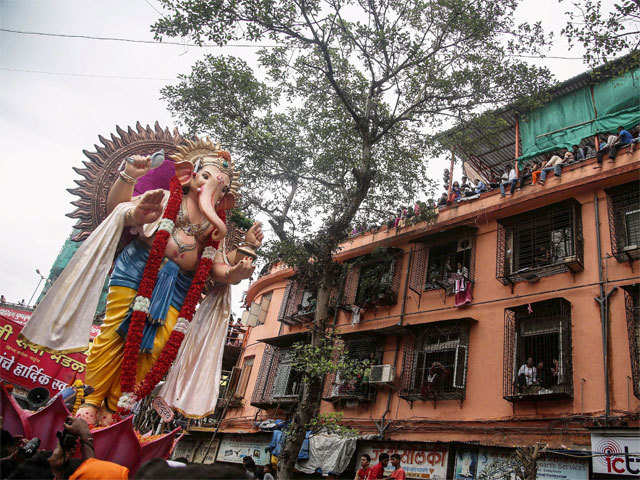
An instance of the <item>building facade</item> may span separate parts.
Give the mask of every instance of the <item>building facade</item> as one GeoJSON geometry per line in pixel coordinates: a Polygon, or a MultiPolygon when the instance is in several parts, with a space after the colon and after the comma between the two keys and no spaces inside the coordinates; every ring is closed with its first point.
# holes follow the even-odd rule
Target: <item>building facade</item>
{"type": "MultiPolygon", "coordinates": [[[[344,423],[376,439],[359,442],[358,452],[369,452],[374,459],[381,451],[401,451],[409,478],[475,478],[491,459],[498,459],[514,447],[545,444],[547,453],[539,461],[539,478],[617,478],[640,475],[640,448],[626,456],[602,444],[618,435],[637,446],[640,399],[640,272],[640,148],[637,142],[621,148],[614,162],[605,159],[600,169],[595,157],[563,165],[561,177],[550,176],[545,185],[526,185],[504,198],[497,189],[440,209],[433,220],[359,234],[344,243],[336,259],[346,265],[340,291],[334,297],[334,327],[352,357],[366,359],[373,365],[368,379],[344,381],[334,374],[324,380],[321,412],[342,412],[344,423]]],[[[218,427],[223,442],[257,442],[246,451],[258,451],[257,463],[269,460],[264,450],[266,440],[257,425],[266,419],[287,419],[300,394],[300,377],[291,366],[288,347],[308,338],[314,311],[313,294],[297,283],[293,270],[279,264],[265,271],[248,289],[246,322],[250,325],[229,389],[230,397],[218,427]]],[[[520,143],[517,119],[510,131],[516,138],[481,158],[493,171],[518,158],[520,143]]],[[[221,448],[217,461],[226,461],[221,448]]]]}

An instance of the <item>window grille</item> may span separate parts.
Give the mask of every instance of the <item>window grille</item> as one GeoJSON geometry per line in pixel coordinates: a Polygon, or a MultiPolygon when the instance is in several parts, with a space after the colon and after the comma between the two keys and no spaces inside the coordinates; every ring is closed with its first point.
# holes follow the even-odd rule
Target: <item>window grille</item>
{"type": "Polygon", "coordinates": [[[470,282],[471,278],[472,258],[473,247],[472,240],[468,238],[463,238],[441,245],[435,246],[429,249],[425,285],[425,290],[443,288],[449,293],[453,293],[453,287],[456,279],[461,276],[470,282]]]}
{"type": "Polygon", "coordinates": [[[418,400],[439,399],[464,399],[465,394],[468,358],[469,338],[468,334],[469,324],[465,321],[452,321],[422,327],[413,339],[406,343],[403,355],[403,372],[400,396],[410,401],[418,400]]]}
{"type": "Polygon", "coordinates": [[[248,384],[251,374],[255,357],[245,357],[240,377],[238,381],[238,386],[235,393],[235,397],[240,399],[244,397],[248,384]]]}
{"type": "MultiPolygon", "coordinates": [[[[339,373],[327,376],[323,398],[328,401],[334,402],[345,400],[350,400],[366,402],[375,400],[376,389],[367,382],[366,379],[343,379],[339,373]]],[[[376,365],[381,363],[382,359],[382,353],[379,349],[377,342],[374,339],[368,338],[347,342],[345,346],[345,355],[352,359],[360,361],[368,361],[370,365],[376,365]]]]}
{"type": "Polygon", "coordinates": [[[294,370],[292,363],[292,352],[285,349],[280,349],[280,359],[275,374],[271,395],[274,400],[283,399],[297,399],[301,391],[301,385],[302,381],[301,376],[294,370]]]}
{"type": "Polygon", "coordinates": [[[606,190],[607,196],[608,217],[612,252],[618,261],[627,261],[640,259],[640,184],[635,181],[606,190]]]}
{"type": "Polygon", "coordinates": [[[497,240],[497,258],[496,277],[504,284],[533,280],[547,276],[570,271],[574,272],[583,271],[583,246],[581,213],[580,204],[572,199],[501,220],[498,225],[497,240]]]}
{"type": "Polygon", "coordinates": [[[349,265],[344,286],[343,305],[356,305],[362,307],[393,305],[397,302],[401,279],[402,267],[402,251],[394,251],[386,258],[382,260],[377,259],[362,263],[349,265]]]}
{"type": "Polygon", "coordinates": [[[316,309],[315,296],[315,292],[304,288],[301,283],[294,279],[288,282],[283,298],[278,318],[278,320],[288,325],[297,325],[307,321],[312,320],[316,309]]]}
{"type": "Polygon", "coordinates": [[[534,303],[506,309],[503,366],[503,390],[504,398],[510,401],[516,401],[521,399],[572,398],[573,388],[571,334],[571,304],[562,298],[547,301],[534,303]],[[533,359],[532,369],[527,363],[528,357],[533,359]],[[541,361],[543,368],[538,368],[541,361]]]}
{"type": "Polygon", "coordinates": [[[628,332],[633,388],[634,395],[640,399],[640,284],[637,284],[624,287],[625,299],[625,307],[628,332]]]}

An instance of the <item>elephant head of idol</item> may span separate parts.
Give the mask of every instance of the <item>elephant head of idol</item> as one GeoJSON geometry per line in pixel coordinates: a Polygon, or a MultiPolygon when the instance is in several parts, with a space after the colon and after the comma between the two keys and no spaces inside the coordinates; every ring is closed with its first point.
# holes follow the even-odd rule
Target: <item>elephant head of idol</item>
{"type": "Polygon", "coordinates": [[[212,143],[208,138],[187,140],[185,144],[178,147],[178,151],[174,156],[176,175],[183,187],[188,187],[189,194],[197,196],[197,202],[200,210],[212,225],[210,235],[213,240],[221,240],[225,236],[227,231],[225,223],[220,217],[220,212],[233,208],[239,187],[238,174],[234,169],[229,152],[220,149],[219,145],[212,143]]]}

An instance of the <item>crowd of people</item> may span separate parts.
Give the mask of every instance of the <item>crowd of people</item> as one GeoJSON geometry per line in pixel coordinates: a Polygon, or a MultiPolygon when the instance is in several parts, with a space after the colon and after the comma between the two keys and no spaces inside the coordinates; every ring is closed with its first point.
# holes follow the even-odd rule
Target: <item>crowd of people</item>
{"type": "Polygon", "coordinates": [[[358,469],[354,480],[377,480],[381,479],[388,480],[406,480],[406,474],[401,465],[401,457],[399,454],[395,453],[390,456],[386,453],[379,453],[378,461],[375,465],[371,465],[371,458],[367,453],[360,456],[360,468],[358,469]],[[390,462],[394,469],[391,475],[385,475],[385,470],[390,462]]]}
{"type": "Polygon", "coordinates": [[[438,200],[429,199],[425,202],[417,201],[412,205],[402,206],[389,213],[385,221],[368,224],[361,222],[355,225],[350,233],[351,238],[369,232],[374,233],[382,228],[391,229],[400,229],[413,224],[435,218],[438,213],[438,209],[466,201],[470,201],[479,198],[482,193],[499,190],[502,198],[527,185],[544,185],[550,175],[561,176],[564,167],[595,157],[594,169],[601,168],[604,156],[608,155],[610,162],[614,162],[620,150],[633,143],[640,143],[640,125],[628,131],[621,126],[607,136],[599,136],[599,146],[597,150],[592,138],[583,140],[579,145],[572,145],[570,150],[565,148],[545,154],[541,160],[533,159],[517,171],[514,164],[507,165],[500,177],[493,174],[487,175],[488,182],[476,177],[472,182],[466,175],[461,176],[461,181],[453,181],[449,192],[449,180],[451,173],[448,168],[444,170],[444,186],[447,191],[443,192],[438,200]]]}
{"type": "MultiPolygon", "coordinates": [[[[456,181],[452,183],[451,192],[443,192],[437,203],[438,207],[449,206],[459,202],[475,199],[481,194],[492,190],[499,189],[501,196],[505,197],[507,193],[513,194],[517,188],[522,188],[526,185],[544,185],[549,175],[561,176],[563,167],[595,157],[597,160],[593,168],[601,168],[604,156],[608,154],[610,163],[615,161],[618,153],[621,149],[631,144],[640,142],[640,126],[629,131],[620,126],[615,133],[610,133],[606,139],[601,138],[598,151],[591,140],[587,140],[578,145],[573,145],[571,150],[565,148],[545,154],[543,160],[532,160],[521,169],[516,170],[515,165],[506,165],[500,178],[492,174],[488,183],[476,178],[472,184],[465,175],[460,182],[456,181]]],[[[444,176],[447,180],[450,174],[446,168],[444,176]]]]}

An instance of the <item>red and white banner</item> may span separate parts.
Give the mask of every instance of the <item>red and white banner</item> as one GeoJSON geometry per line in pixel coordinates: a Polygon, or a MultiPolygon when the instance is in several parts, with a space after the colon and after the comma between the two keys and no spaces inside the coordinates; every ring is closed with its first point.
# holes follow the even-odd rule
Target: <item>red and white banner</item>
{"type": "Polygon", "coordinates": [[[593,469],[593,473],[602,474],[624,476],[627,478],[640,478],[640,433],[636,430],[616,430],[612,431],[600,431],[591,433],[591,448],[593,456],[592,465],[593,469]]]}
{"type": "MultiPolygon", "coordinates": [[[[84,376],[86,357],[83,353],[63,354],[55,354],[46,352],[36,347],[30,346],[18,337],[26,320],[21,316],[17,316],[17,322],[2,313],[0,317],[0,378],[30,390],[36,387],[42,387],[47,388],[52,396],[64,388],[76,378],[82,379],[84,376]]],[[[21,314],[30,314],[30,312],[22,312],[2,307],[2,310],[11,310],[21,314]]]]}

